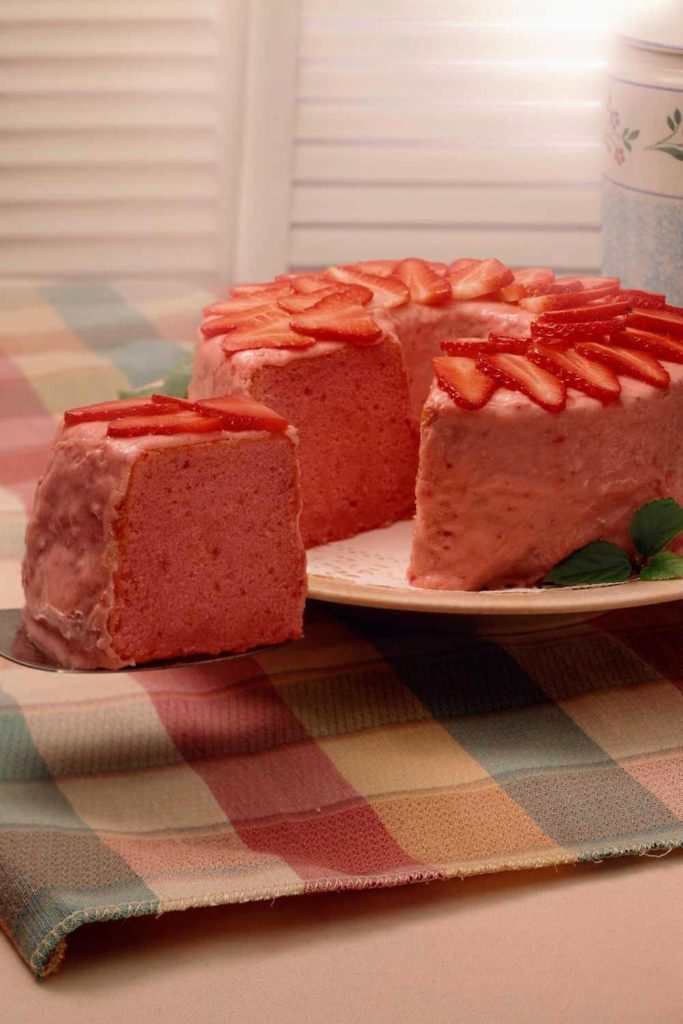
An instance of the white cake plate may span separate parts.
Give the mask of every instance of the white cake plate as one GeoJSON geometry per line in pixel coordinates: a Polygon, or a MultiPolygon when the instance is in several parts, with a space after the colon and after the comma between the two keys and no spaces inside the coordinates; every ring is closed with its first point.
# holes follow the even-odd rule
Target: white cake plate
{"type": "Polygon", "coordinates": [[[626,583],[567,588],[513,588],[497,591],[466,592],[420,589],[408,585],[406,575],[410,553],[413,522],[404,520],[386,528],[368,531],[348,540],[337,541],[308,550],[308,575],[309,597],[330,602],[379,608],[475,616],[560,616],[591,613],[596,614],[616,609],[668,602],[683,598],[683,580],[652,582],[634,580],[626,583]]]}

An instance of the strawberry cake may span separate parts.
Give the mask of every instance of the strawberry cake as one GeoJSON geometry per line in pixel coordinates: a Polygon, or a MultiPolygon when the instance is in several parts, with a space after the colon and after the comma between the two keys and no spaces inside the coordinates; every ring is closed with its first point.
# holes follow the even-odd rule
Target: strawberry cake
{"type": "Polygon", "coordinates": [[[298,428],[303,503],[302,532],[306,546],[352,535],[410,514],[417,499],[416,525],[409,579],[414,586],[444,589],[475,589],[536,584],[554,564],[588,541],[599,538],[625,543],[628,520],[637,506],[661,495],[683,500],[678,451],[683,373],[683,314],[658,294],[622,290],[614,278],[557,278],[547,267],[511,270],[496,260],[459,259],[449,265],[416,259],[374,260],[315,272],[284,275],[272,282],[233,287],[229,296],[205,310],[190,395],[199,399],[230,390],[266,403],[298,428]],[[415,486],[416,428],[421,420],[419,469],[415,486]]]}
{"type": "Polygon", "coordinates": [[[300,503],[295,431],[284,418],[241,394],[195,403],[162,396],[105,403],[66,412],[37,492],[27,532],[23,576],[26,599],[24,626],[35,643],[67,668],[111,668],[201,653],[238,652],[300,636],[306,587],[305,557],[298,526],[300,503]]]}

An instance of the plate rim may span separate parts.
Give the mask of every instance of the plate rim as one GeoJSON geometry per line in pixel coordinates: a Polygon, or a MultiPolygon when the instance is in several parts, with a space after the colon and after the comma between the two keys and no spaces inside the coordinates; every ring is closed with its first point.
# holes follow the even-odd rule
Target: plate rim
{"type": "Polygon", "coordinates": [[[534,616],[609,611],[665,603],[683,599],[683,580],[651,581],[631,580],[624,583],[568,588],[512,588],[502,591],[468,591],[434,590],[406,586],[402,588],[371,584],[360,584],[339,578],[308,573],[308,598],[332,603],[395,610],[478,616],[511,615],[530,615],[534,616]]]}

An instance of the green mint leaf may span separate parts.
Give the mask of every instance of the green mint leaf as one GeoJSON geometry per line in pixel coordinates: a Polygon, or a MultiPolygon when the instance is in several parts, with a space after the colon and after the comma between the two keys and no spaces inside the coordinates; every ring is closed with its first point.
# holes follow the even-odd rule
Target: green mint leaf
{"type": "Polygon", "coordinates": [[[673,498],[669,497],[649,502],[636,511],[631,522],[630,532],[633,543],[641,554],[647,557],[653,556],[667,546],[683,529],[683,509],[673,498]]]}
{"type": "Polygon", "coordinates": [[[171,368],[164,379],[162,386],[158,389],[159,393],[170,395],[176,397],[187,398],[189,382],[192,375],[193,365],[193,355],[189,352],[185,352],[171,368]]]}
{"type": "Polygon", "coordinates": [[[674,118],[676,125],[680,125],[681,123],[682,117],[680,109],[676,108],[674,112],[674,118]]]}
{"type": "Polygon", "coordinates": [[[648,563],[640,570],[640,578],[647,581],[669,580],[679,578],[683,578],[683,557],[670,551],[660,551],[653,556],[648,563]]]}
{"type": "Polygon", "coordinates": [[[638,130],[634,130],[630,132],[629,139],[633,140],[637,139],[639,137],[640,131],[638,130]]]}
{"type": "Polygon", "coordinates": [[[555,566],[544,578],[543,583],[564,586],[625,582],[632,573],[631,562],[626,552],[615,544],[604,541],[595,541],[577,550],[555,566]]]}
{"type": "Polygon", "coordinates": [[[155,389],[152,387],[144,387],[130,390],[120,389],[117,393],[117,398],[120,399],[147,397],[154,393],[155,389]]]}
{"type": "Polygon", "coordinates": [[[669,128],[672,132],[675,131],[676,126],[673,120],[670,116],[667,116],[667,124],[669,128]]]}

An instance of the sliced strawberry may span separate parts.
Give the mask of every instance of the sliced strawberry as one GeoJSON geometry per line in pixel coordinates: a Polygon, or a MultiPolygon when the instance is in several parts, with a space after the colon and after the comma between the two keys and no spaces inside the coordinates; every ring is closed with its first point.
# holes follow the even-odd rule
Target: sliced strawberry
{"type": "Polygon", "coordinates": [[[319,291],[329,286],[330,282],[320,273],[300,275],[290,281],[294,292],[301,294],[307,294],[319,291]]]}
{"type": "Polygon", "coordinates": [[[618,300],[599,300],[584,307],[578,307],[566,309],[555,309],[541,312],[538,323],[582,323],[599,319],[604,320],[624,315],[629,312],[630,306],[626,301],[618,300]]]}
{"type": "Polygon", "coordinates": [[[479,356],[477,363],[478,368],[498,384],[510,390],[521,392],[541,407],[550,412],[560,412],[566,405],[566,389],[563,381],[547,370],[531,362],[526,355],[511,353],[485,353],[479,356]]]}
{"type": "Polygon", "coordinates": [[[260,348],[308,348],[314,343],[313,339],[297,333],[291,329],[290,317],[276,306],[271,306],[226,333],[221,342],[222,349],[227,353],[260,348]]]}
{"type": "Polygon", "coordinates": [[[551,311],[562,310],[578,306],[577,297],[578,293],[565,291],[557,293],[549,293],[541,295],[528,296],[519,299],[519,306],[528,311],[536,313],[545,313],[551,311]]]}
{"type": "Polygon", "coordinates": [[[352,266],[335,266],[325,270],[324,275],[328,279],[345,283],[359,285],[370,289],[373,293],[374,301],[385,308],[393,308],[403,305],[409,301],[410,295],[408,288],[399,278],[392,276],[383,276],[373,275],[357,269],[352,266]]]}
{"type": "Polygon", "coordinates": [[[478,354],[486,349],[488,343],[486,338],[480,338],[460,337],[458,338],[449,338],[441,341],[440,346],[443,353],[450,356],[478,354]]]}
{"type": "Polygon", "coordinates": [[[497,291],[513,282],[513,273],[497,259],[474,260],[464,259],[454,261],[449,268],[448,275],[451,285],[453,298],[460,300],[472,299],[497,291]]]}
{"type": "Polygon", "coordinates": [[[547,268],[540,267],[522,268],[513,271],[513,281],[500,290],[500,297],[503,301],[514,302],[529,295],[538,294],[538,289],[546,287],[554,282],[555,276],[553,271],[547,268]]]}
{"type": "Polygon", "coordinates": [[[216,417],[220,422],[221,429],[237,431],[266,430],[273,432],[284,432],[288,426],[287,420],[270,409],[247,395],[241,394],[233,394],[214,398],[200,400],[194,403],[194,408],[202,414],[216,417]]]}
{"type": "Polygon", "coordinates": [[[656,293],[634,289],[620,289],[618,296],[619,299],[627,301],[633,306],[651,309],[664,307],[666,303],[666,296],[660,293],[656,293]]]}
{"type": "Polygon", "coordinates": [[[683,341],[670,336],[639,330],[627,327],[623,332],[615,336],[614,340],[617,346],[645,351],[666,361],[677,363],[683,363],[683,341]]]}
{"type": "Polygon", "coordinates": [[[209,305],[204,308],[203,313],[205,317],[224,315],[229,315],[246,311],[266,302],[261,292],[255,295],[219,300],[209,305]]]}
{"type": "Polygon", "coordinates": [[[534,295],[576,293],[585,289],[581,279],[575,276],[563,276],[565,277],[554,278],[552,282],[538,285],[536,289],[530,294],[534,295]]]}
{"type": "Polygon", "coordinates": [[[110,423],[107,430],[107,436],[119,438],[149,435],[162,435],[192,433],[207,433],[222,429],[220,422],[216,417],[205,415],[195,411],[172,413],[159,413],[155,415],[135,416],[130,416],[115,420],[110,423]]]}
{"type": "Polygon", "coordinates": [[[409,258],[400,262],[396,268],[396,276],[402,280],[409,288],[411,299],[417,303],[431,306],[442,304],[451,300],[451,287],[447,278],[436,273],[426,261],[413,258],[409,258]]]}
{"type": "Polygon", "coordinates": [[[151,401],[155,406],[158,411],[172,410],[172,408],[190,410],[194,408],[194,403],[184,398],[162,394],[155,393],[150,396],[151,401]]]}
{"type": "Polygon", "coordinates": [[[616,277],[582,276],[569,275],[555,279],[554,285],[565,290],[575,290],[585,292],[600,292],[604,291],[612,294],[617,292],[620,287],[620,279],[616,277]]]}
{"type": "Polygon", "coordinates": [[[496,382],[481,371],[477,366],[476,359],[465,356],[442,356],[432,359],[439,387],[460,407],[467,410],[481,409],[488,401],[498,386],[496,382]]]}
{"type": "Polygon", "coordinates": [[[426,261],[429,265],[433,271],[441,276],[447,276],[449,269],[449,265],[445,263],[438,261],[426,261]]]}
{"type": "Polygon", "coordinates": [[[64,426],[70,426],[86,422],[106,422],[125,417],[132,417],[153,416],[159,413],[161,405],[166,405],[170,411],[175,407],[175,400],[167,396],[158,396],[152,397],[145,397],[114,400],[68,410],[64,414],[64,426]]]}
{"type": "Polygon", "coordinates": [[[275,282],[268,282],[236,285],[230,288],[230,293],[232,297],[246,297],[255,296],[260,297],[262,301],[273,300],[291,293],[292,289],[291,283],[287,281],[275,282]]]}
{"type": "Polygon", "coordinates": [[[683,315],[673,307],[658,309],[653,309],[645,307],[634,307],[627,319],[627,323],[629,327],[665,334],[679,338],[683,338],[683,315]]]}
{"type": "Polygon", "coordinates": [[[492,333],[489,334],[484,351],[492,352],[526,353],[530,344],[530,338],[524,337],[509,336],[492,333]]]}
{"type": "Polygon", "coordinates": [[[297,294],[278,300],[278,306],[282,309],[293,314],[309,309],[323,298],[333,294],[338,294],[357,305],[365,305],[372,301],[373,293],[367,288],[356,285],[329,284],[329,286],[318,291],[305,294],[297,294]]]}
{"type": "Polygon", "coordinates": [[[608,366],[591,361],[574,350],[562,350],[557,347],[551,347],[537,341],[530,347],[528,355],[530,360],[548,370],[570,386],[605,403],[616,401],[620,397],[621,388],[617,377],[608,366]]]}
{"type": "Polygon", "coordinates": [[[354,302],[343,294],[332,294],[323,298],[311,308],[295,315],[292,319],[292,329],[304,335],[309,335],[318,340],[342,341],[360,345],[373,343],[381,337],[382,329],[363,307],[354,302]]]}
{"type": "Polygon", "coordinates": [[[626,324],[626,316],[621,315],[611,319],[566,323],[548,323],[542,320],[537,320],[531,324],[531,336],[549,344],[561,344],[565,346],[573,345],[575,341],[591,338],[608,337],[622,330],[626,324]]]}
{"type": "Polygon", "coordinates": [[[363,272],[382,277],[394,276],[398,260],[377,259],[372,259],[355,263],[352,265],[355,269],[359,269],[363,272]]]}
{"type": "Polygon", "coordinates": [[[250,323],[259,314],[266,313],[276,307],[271,303],[254,305],[244,310],[232,313],[207,317],[200,326],[200,332],[203,338],[207,339],[223,335],[245,323],[250,323]]]}
{"type": "Polygon", "coordinates": [[[658,388],[666,389],[670,382],[670,376],[661,364],[652,356],[645,352],[603,344],[592,341],[584,341],[576,344],[576,351],[590,360],[594,360],[612,368],[617,373],[632,377],[658,388]]]}

